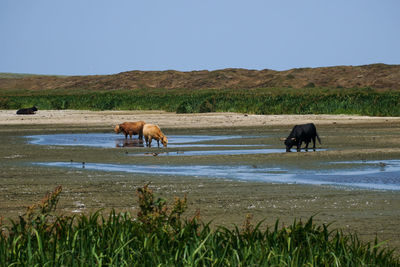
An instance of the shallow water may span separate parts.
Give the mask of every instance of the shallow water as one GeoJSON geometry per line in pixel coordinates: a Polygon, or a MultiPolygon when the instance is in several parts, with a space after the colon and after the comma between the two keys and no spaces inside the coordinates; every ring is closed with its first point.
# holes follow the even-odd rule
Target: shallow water
{"type": "Polygon", "coordinates": [[[233,179],[247,181],[256,181],[280,183],[292,183],[318,185],[330,185],[362,188],[382,190],[400,190],[400,160],[385,160],[387,161],[339,162],[330,162],[313,170],[297,168],[286,168],[281,166],[273,167],[263,167],[243,165],[239,166],[219,165],[220,166],[204,165],[191,165],[187,166],[179,165],[170,166],[164,165],[142,165],[87,163],[63,162],[48,162],[34,163],[40,165],[52,167],[77,168],[81,169],[114,172],[121,172],[136,173],[156,175],[169,175],[203,177],[233,179]],[[340,169],[332,169],[330,164],[340,164],[340,169]]]}
{"type": "MultiPolygon", "coordinates": [[[[217,144],[216,141],[227,140],[231,139],[233,143],[235,139],[243,138],[240,136],[234,136],[182,135],[173,135],[169,137],[168,148],[217,148],[221,147],[234,149],[215,150],[189,151],[161,152],[153,153],[133,153],[127,155],[134,156],[146,156],[150,155],[157,156],[190,156],[223,155],[267,154],[274,153],[282,153],[286,152],[284,147],[280,149],[263,148],[261,149],[242,149],[257,146],[267,147],[269,145],[248,145],[226,144],[217,144]],[[243,148],[241,149],[235,149],[236,148],[243,148]]],[[[145,147],[143,141],[136,138],[129,139],[109,133],[89,133],[87,134],[64,134],[36,135],[26,136],[29,143],[39,145],[75,146],[83,146],[107,148],[120,147],[145,147]]],[[[157,147],[157,142],[153,141],[152,146],[157,147]]],[[[327,149],[317,149],[317,151],[323,151],[327,149]]]]}
{"type": "MultiPolygon", "coordinates": [[[[387,160],[385,161],[360,161],[338,162],[310,162],[307,168],[300,164],[288,167],[283,163],[277,163],[273,167],[238,164],[233,166],[224,164],[218,165],[197,165],[193,161],[186,165],[138,165],[109,164],[97,163],[87,163],[63,162],[37,163],[37,164],[54,167],[83,168],[89,170],[96,170],[110,172],[116,171],[157,175],[208,177],[252,181],[257,181],[283,183],[294,183],[320,185],[331,185],[356,187],[372,189],[393,190],[400,190],[400,160],[387,160]]],[[[133,150],[125,155],[132,156],[199,156],[242,155],[278,153],[285,153],[284,147],[278,149],[270,148],[266,144],[260,145],[237,145],[235,139],[239,139],[243,136],[193,135],[170,135],[168,148],[176,148],[177,151],[168,151],[161,149],[156,152],[145,152],[149,150],[133,150]],[[231,140],[222,145],[216,141],[231,140]]],[[[143,143],[136,138],[130,140],[112,133],[99,134],[91,133],[89,134],[60,134],[27,136],[29,143],[40,145],[81,146],[110,148],[131,146],[136,147],[143,147],[143,143]]],[[[320,151],[327,149],[316,149],[320,151]]]]}
{"type": "MultiPolygon", "coordinates": [[[[144,147],[143,142],[137,138],[129,139],[125,139],[123,135],[118,135],[111,133],[90,133],[86,134],[61,134],[39,135],[34,135],[26,136],[29,143],[39,145],[48,145],[71,146],[83,146],[107,148],[120,147],[144,147]]],[[[209,142],[230,139],[241,138],[241,136],[218,136],[196,135],[173,135],[168,137],[168,147],[172,148],[187,147],[205,147],[216,146],[223,147],[227,145],[209,144],[198,144],[201,142],[209,142]]],[[[151,146],[157,146],[157,141],[153,141],[151,146]]],[[[228,145],[230,146],[236,146],[234,145],[228,145]]]]}

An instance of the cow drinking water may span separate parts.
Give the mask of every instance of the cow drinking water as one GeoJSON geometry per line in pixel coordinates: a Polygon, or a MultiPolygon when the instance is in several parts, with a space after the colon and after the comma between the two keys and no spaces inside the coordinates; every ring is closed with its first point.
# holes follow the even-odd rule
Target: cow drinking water
{"type": "Polygon", "coordinates": [[[321,141],[316,130],[316,126],[312,123],[308,123],[308,124],[297,125],[293,127],[292,131],[291,132],[287,138],[281,139],[286,142],[284,142],[286,146],[286,152],[290,152],[291,148],[295,145],[297,146],[297,151],[300,151],[301,146],[302,142],[305,142],[306,146],[305,147],[307,151],[308,147],[308,146],[312,139],[313,143],[313,149],[315,152],[315,142],[316,137],[321,145],[321,141]]]}
{"type": "Polygon", "coordinates": [[[159,146],[160,140],[164,147],[167,147],[168,140],[166,136],[164,135],[159,127],[159,126],[151,124],[145,124],[143,128],[143,133],[147,147],[151,147],[152,139],[155,139],[157,142],[159,148],[159,146]]]}

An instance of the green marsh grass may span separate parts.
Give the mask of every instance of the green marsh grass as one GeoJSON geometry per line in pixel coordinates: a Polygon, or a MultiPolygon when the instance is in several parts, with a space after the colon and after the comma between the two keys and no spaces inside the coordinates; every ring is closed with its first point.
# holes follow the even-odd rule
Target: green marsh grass
{"type": "Polygon", "coordinates": [[[272,227],[261,231],[261,222],[256,225],[251,224],[251,216],[246,217],[243,226],[231,229],[224,227],[211,228],[210,224],[202,223],[197,212],[192,218],[183,218],[187,205],[186,197],[176,199],[170,207],[164,199],[155,198],[150,188],[146,185],[137,190],[140,211],[135,217],[129,213],[117,213],[113,210],[106,216],[99,211],[92,214],[70,216],[54,215],[61,188],[57,188],[39,203],[29,207],[26,214],[17,221],[11,221],[11,226],[3,226],[0,238],[0,266],[400,266],[399,258],[393,255],[393,251],[381,247],[382,242],[365,243],[360,241],[356,235],[348,235],[339,230],[332,230],[326,225],[315,225],[312,216],[307,222],[295,221],[290,225],[279,228],[279,221],[272,227]]]}
{"type": "Polygon", "coordinates": [[[87,92],[82,90],[70,91],[63,90],[49,91],[8,91],[0,94],[0,109],[17,109],[35,105],[41,109],[66,109],[89,110],[162,110],[181,113],[216,112],[234,112],[256,114],[352,114],[376,116],[400,116],[400,91],[378,91],[370,88],[352,89],[337,88],[333,89],[321,88],[304,88],[300,89],[286,88],[258,88],[260,89],[202,90],[173,90],[157,89],[123,90],[92,92],[87,92]]]}

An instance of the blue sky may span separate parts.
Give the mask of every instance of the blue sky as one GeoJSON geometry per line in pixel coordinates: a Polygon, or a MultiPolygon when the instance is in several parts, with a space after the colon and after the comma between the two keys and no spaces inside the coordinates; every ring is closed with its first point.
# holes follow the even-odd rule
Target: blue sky
{"type": "Polygon", "coordinates": [[[133,70],[166,70],[171,69],[183,71],[235,68],[284,70],[299,67],[313,67],[343,65],[359,65],[375,63],[400,64],[400,0],[339,0],[335,1],[313,0],[250,0],[246,1],[228,0],[169,0],[138,1],[132,0],[67,0],[0,0],[0,72],[71,75],[110,74],[133,70]]]}

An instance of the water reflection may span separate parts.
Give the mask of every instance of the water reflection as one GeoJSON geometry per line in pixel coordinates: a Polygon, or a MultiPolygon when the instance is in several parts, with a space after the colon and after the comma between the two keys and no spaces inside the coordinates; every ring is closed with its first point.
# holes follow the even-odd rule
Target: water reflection
{"type": "Polygon", "coordinates": [[[137,139],[119,139],[115,140],[115,147],[119,148],[122,147],[145,147],[143,140],[137,139]]]}
{"type": "Polygon", "coordinates": [[[87,170],[92,170],[112,172],[118,172],[137,173],[153,175],[168,175],[217,178],[234,179],[248,181],[275,182],[282,183],[293,183],[319,185],[331,185],[384,190],[400,190],[400,160],[379,161],[385,164],[385,170],[383,171],[379,168],[380,163],[376,161],[368,161],[360,163],[356,162],[341,162],[337,170],[330,167],[338,163],[330,162],[329,164],[316,166],[314,169],[303,169],[300,167],[292,167],[276,166],[272,167],[249,165],[156,165],[128,165],[120,164],[88,163],[84,164],[72,162],[58,162],[36,163],[40,165],[52,167],[83,168],[87,170]]]}
{"type": "MultiPolygon", "coordinates": [[[[143,147],[141,141],[136,138],[130,139],[126,139],[119,137],[112,133],[89,133],[85,134],[60,134],[38,135],[33,135],[27,136],[29,144],[44,145],[77,146],[102,147],[102,148],[125,147],[143,147]]],[[[239,146],[241,145],[220,145],[211,142],[215,141],[240,138],[242,136],[232,136],[224,135],[226,136],[188,135],[171,135],[167,137],[169,138],[168,148],[181,147],[210,147],[239,146]],[[207,144],[201,144],[201,142],[210,142],[207,144]]]]}

